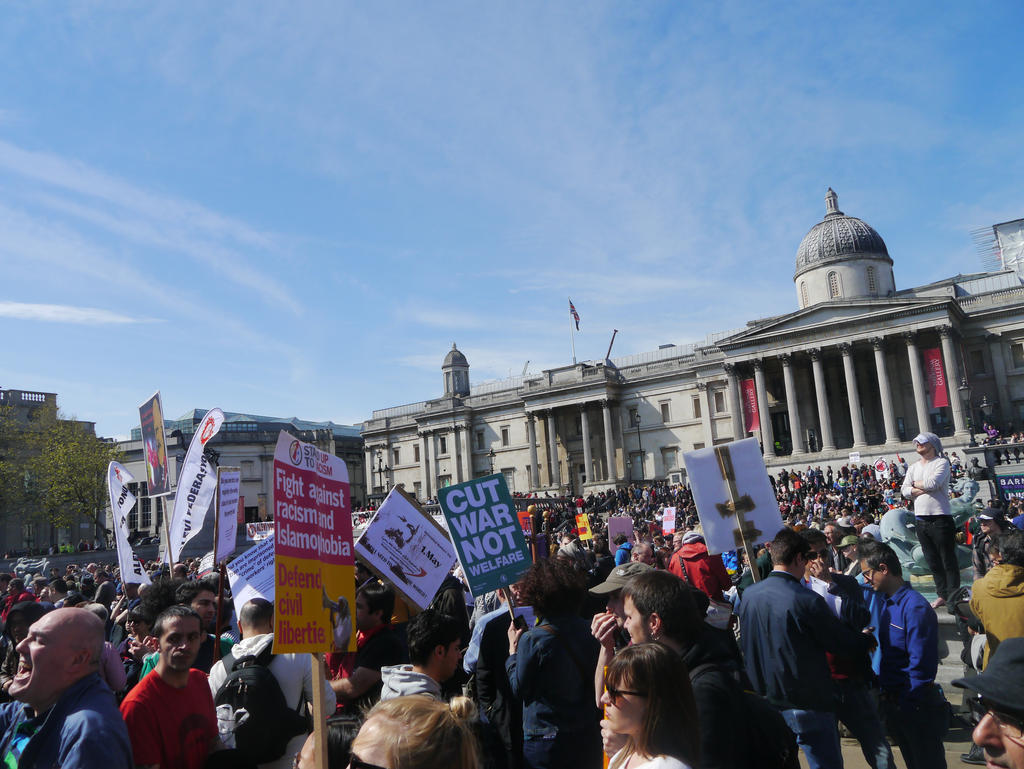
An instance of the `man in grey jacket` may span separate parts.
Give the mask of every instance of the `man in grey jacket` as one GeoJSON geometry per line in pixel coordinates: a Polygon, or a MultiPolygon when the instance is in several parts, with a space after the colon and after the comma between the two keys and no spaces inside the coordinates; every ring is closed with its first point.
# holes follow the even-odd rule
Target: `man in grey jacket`
{"type": "Polygon", "coordinates": [[[441,685],[453,676],[461,661],[463,644],[469,640],[462,638],[461,624],[457,619],[432,609],[426,609],[411,620],[407,627],[407,642],[411,664],[388,666],[381,669],[383,686],[381,696],[381,701],[412,694],[425,694],[442,700],[441,685]]]}

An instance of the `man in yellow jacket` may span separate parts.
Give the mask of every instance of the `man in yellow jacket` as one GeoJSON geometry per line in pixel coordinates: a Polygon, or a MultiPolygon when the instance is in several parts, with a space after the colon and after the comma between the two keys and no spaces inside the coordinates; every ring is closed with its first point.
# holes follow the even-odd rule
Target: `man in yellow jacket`
{"type": "Polygon", "coordinates": [[[1001,641],[1015,637],[1024,637],[1024,531],[1012,528],[995,535],[990,551],[993,557],[993,566],[985,576],[974,582],[970,607],[983,624],[987,635],[987,643],[982,666],[987,666],[989,660],[1001,641]]]}

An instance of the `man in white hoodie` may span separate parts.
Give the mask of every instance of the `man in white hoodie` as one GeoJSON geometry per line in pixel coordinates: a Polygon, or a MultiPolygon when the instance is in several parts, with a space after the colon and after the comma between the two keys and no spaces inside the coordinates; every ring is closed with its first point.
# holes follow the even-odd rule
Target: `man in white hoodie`
{"type": "MultiPolygon", "coordinates": [[[[250,655],[257,656],[273,643],[274,604],[262,598],[255,598],[246,602],[239,613],[238,619],[242,640],[232,648],[232,654],[236,659],[250,655]]],[[[309,654],[274,654],[267,668],[277,679],[289,709],[296,710],[302,701],[312,702],[313,691],[312,670],[309,654]]],[[[283,755],[276,760],[259,765],[260,769],[290,769],[306,738],[304,733],[291,739],[283,755]]],[[[215,697],[227,677],[223,661],[217,661],[209,673],[209,684],[215,697]]],[[[334,691],[326,680],[319,682],[324,690],[327,713],[333,713],[336,703],[334,691]]]]}
{"type": "Polygon", "coordinates": [[[382,667],[382,684],[381,701],[412,694],[424,694],[441,700],[441,685],[454,675],[461,661],[463,644],[468,641],[461,637],[460,624],[457,619],[431,609],[426,609],[411,620],[407,626],[407,640],[410,664],[382,667]]]}

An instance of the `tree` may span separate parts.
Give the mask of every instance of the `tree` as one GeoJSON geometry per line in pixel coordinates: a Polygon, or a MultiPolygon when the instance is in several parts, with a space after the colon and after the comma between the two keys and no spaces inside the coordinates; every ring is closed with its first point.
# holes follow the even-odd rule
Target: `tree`
{"type": "Polygon", "coordinates": [[[8,514],[20,514],[26,522],[44,521],[58,527],[68,526],[81,517],[91,518],[99,528],[105,530],[107,501],[106,475],[109,462],[118,458],[116,445],[95,436],[92,424],[64,417],[53,405],[43,404],[23,420],[14,419],[12,414],[0,414],[0,504],[8,514]]]}

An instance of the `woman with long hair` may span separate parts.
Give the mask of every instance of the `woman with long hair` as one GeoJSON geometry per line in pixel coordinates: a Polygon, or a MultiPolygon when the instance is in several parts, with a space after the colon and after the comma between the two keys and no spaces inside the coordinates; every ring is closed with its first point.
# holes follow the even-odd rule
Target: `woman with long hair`
{"type": "Polygon", "coordinates": [[[628,647],[617,654],[607,668],[605,679],[605,693],[601,696],[609,729],[627,738],[625,746],[611,758],[608,769],[686,769],[697,764],[700,741],[696,708],[687,670],[678,654],[659,643],[644,643],[628,647]]]}

